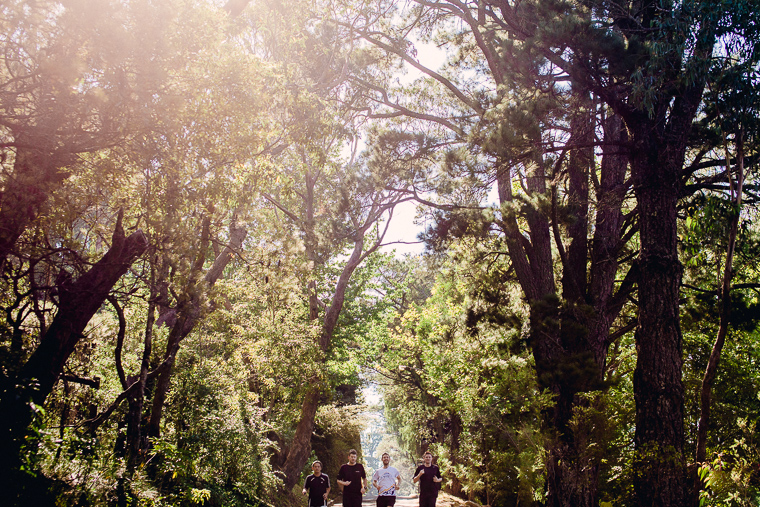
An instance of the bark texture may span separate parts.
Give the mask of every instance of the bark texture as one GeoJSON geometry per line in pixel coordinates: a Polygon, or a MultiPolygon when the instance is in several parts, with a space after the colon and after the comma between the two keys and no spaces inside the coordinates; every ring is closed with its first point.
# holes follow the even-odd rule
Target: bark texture
{"type": "Polygon", "coordinates": [[[639,272],[639,317],[635,337],[638,355],[634,378],[634,394],[636,402],[636,428],[634,438],[636,449],[634,487],[638,505],[679,506],[685,504],[684,418],[684,392],[681,375],[682,367],[682,338],[679,319],[679,292],[682,270],[678,257],[676,208],[681,190],[680,172],[683,165],[687,137],[698,99],[689,107],[680,100],[675,103],[679,113],[666,122],[666,108],[662,107],[656,117],[660,123],[648,118],[644,112],[631,115],[627,123],[633,134],[632,170],[638,206],[641,249],[637,263],[639,272]]]}

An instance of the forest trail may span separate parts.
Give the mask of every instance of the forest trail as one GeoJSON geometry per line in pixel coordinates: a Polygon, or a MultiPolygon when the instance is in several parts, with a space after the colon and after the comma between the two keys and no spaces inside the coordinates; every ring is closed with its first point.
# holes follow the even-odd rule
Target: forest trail
{"type": "MultiPolygon", "coordinates": [[[[436,503],[436,507],[463,507],[466,501],[443,493],[439,495],[436,503]]],[[[418,497],[416,496],[398,496],[394,507],[418,507],[419,503],[418,497]]],[[[372,496],[373,497],[365,497],[362,503],[362,507],[375,507],[376,503],[376,497],[372,496]]],[[[343,507],[342,502],[336,502],[330,507],[343,507]]]]}

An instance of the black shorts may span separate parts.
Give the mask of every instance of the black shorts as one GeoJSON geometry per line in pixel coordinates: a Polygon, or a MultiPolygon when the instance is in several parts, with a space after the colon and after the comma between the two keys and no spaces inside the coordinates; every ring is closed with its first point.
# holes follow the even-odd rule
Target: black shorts
{"type": "Polygon", "coordinates": [[[419,507],[435,507],[438,494],[437,490],[436,492],[432,493],[422,494],[419,497],[419,507]]]}
{"type": "Polygon", "coordinates": [[[342,502],[343,507],[362,507],[362,494],[354,492],[350,493],[345,493],[344,491],[343,495],[342,502]]]}
{"type": "Polygon", "coordinates": [[[308,498],[308,506],[311,507],[323,507],[326,505],[326,501],[323,498],[317,499],[308,498]]]}
{"type": "Polygon", "coordinates": [[[391,496],[378,496],[376,502],[376,507],[390,507],[395,505],[396,500],[396,496],[395,495],[391,496]]]}

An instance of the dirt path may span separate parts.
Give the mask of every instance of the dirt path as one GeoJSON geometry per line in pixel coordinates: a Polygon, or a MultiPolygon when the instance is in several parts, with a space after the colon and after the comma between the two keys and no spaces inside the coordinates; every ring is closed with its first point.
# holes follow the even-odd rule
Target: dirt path
{"type": "MultiPolygon", "coordinates": [[[[395,503],[395,507],[418,507],[419,503],[417,496],[412,497],[408,497],[398,496],[395,503]]],[[[376,497],[364,497],[362,503],[362,507],[375,507],[376,503],[376,497]]],[[[343,504],[340,502],[336,502],[330,507],[343,507],[343,504]]]]}
{"type": "MultiPolygon", "coordinates": [[[[435,507],[460,507],[464,506],[465,500],[454,497],[444,493],[440,493],[435,507]]],[[[417,496],[410,497],[398,496],[394,507],[419,507],[419,501],[417,496]]],[[[362,507],[376,507],[375,497],[367,497],[363,499],[362,507]]],[[[343,507],[341,503],[334,503],[331,507],[343,507]]]]}
{"type": "MultiPolygon", "coordinates": [[[[394,507],[418,507],[419,503],[418,498],[407,498],[398,496],[394,507]]],[[[374,498],[363,500],[362,507],[375,507],[376,503],[374,498]]]]}

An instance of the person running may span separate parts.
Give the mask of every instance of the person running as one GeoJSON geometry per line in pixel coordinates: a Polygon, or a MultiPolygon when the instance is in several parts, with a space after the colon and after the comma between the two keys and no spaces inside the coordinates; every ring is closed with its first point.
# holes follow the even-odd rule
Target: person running
{"type": "Polygon", "coordinates": [[[401,478],[397,469],[393,467],[389,466],[391,456],[387,453],[383,453],[381,459],[382,459],[383,467],[374,472],[372,479],[374,487],[378,490],[378,496],[376,502],[376,507],[390,507],[394,505],[396,500],[396,492],[399,488],[401,483],[401,478]]]}
{"type": "Polygon", "coordinates": [[[331,489],[329,477],[325,474],[321,473],[322,468],[322,464],[318,459],[312,463],[313,473],[306,478],[302,492],[303,496],[308,494],[308,507],[321,507],[327,505],[327,498],[331,489]]]}
{"type": "Polygon", "coordinates": [[[419,491],[419,507],[435,507],[438,493],[440,489],[442,480],[441,474],[438,466],[433,464],[433,455],[429,451],[424,453],[423,458],[423,464],[418,466],[412,481],[420,484],[419,491]]]}
{"type": "Polygon", "coordinates": [[[362,503],[362,497],[366,490],[366,473],[363,465],[357,462],[357,450],[351,449],[348,454],[348,463],[342,465],[337,476],[337,483],[342,486],[343,503],[343,507],[361,507],[362,503]]]}

